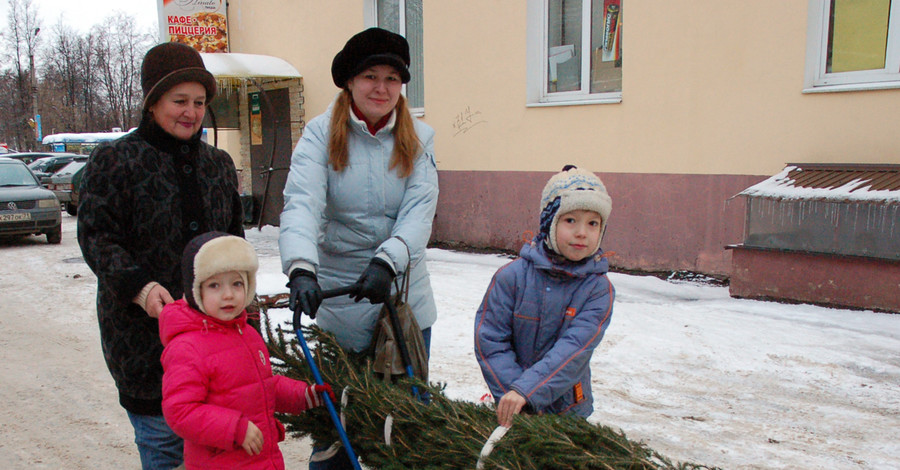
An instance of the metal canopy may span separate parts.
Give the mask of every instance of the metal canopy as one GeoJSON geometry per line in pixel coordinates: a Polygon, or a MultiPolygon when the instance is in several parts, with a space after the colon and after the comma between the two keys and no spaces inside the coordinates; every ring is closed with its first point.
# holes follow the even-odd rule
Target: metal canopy
{"type": "Polygon", "coordinates": [[[828,200],[838,202],[878,202],[890,204],[900,204],[900,165],[886,164],[840,164],[790,163],[782,172],[744,190],[737,195],[742,196],[794,200],[828,200]]]}
{"type": "Polygon", "coordinates": [[[206,67],[216,79],[241,78],[301,78],[299,71],[286,61],[280,58],[266,55],[239,53],[200,53],[206,67]]]}

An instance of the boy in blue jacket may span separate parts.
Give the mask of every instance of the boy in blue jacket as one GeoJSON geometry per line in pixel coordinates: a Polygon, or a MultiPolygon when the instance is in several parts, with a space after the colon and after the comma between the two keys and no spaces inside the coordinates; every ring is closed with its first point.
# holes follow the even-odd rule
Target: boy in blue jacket
{"type": "Polygon", "coordinates": [[[615,291],[607,276],[608,262],[599,246],[612,208],[611,199],[600,179],[590,172],[568,165],[546,183],[541,199],[540,233],[520,251],[520,257],[497,270],[475,317],[475,353],[485,379],[497,403],[498,424],[511,427],[513,416],[524,410],[530,413],[572,413],[587,418],[593,411],[590,359],[610,322],[615,291]]]}

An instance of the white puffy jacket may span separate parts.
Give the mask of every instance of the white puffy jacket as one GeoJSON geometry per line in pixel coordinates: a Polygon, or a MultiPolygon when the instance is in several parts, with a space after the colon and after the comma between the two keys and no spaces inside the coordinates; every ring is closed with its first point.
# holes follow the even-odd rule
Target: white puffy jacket
{"type": "MultiPolygon", "coordinates": [[[[436,309],[425,260],[425,250],[431,233],[438,195],[438,182],[433,143],[434,131],[430,126],[414,118],[415,129],[424,150],[415,160],[413,173],[408,178],[400,178],[395,170],[389,169],[394,142],[393,134],[394,118],[374,135],[369,133],[363,121],[351,117],[349,143],[349,165],[340,173],[329,167],[327,149],[331,113],[330,109],[308,123],[292,155],[290,170],[284,190],[284,208],[281,215],[279,244],[283,270],[287,275],[298,262],[310,264],[317,272],[319,283],[323,290],[349,285],[356,281],[374,255],[387,257],[398,273],[398,281],[410,265],[410,288],[409,301],[421,329],[429,328],[436,320],[436,309]]],[[[369,346],[380,305],[373,306],[365,300],[356,303],[346,295],[323,301],[316,318],[319,326],[335,335],[342,347],[359,352],[369,346]]]]}

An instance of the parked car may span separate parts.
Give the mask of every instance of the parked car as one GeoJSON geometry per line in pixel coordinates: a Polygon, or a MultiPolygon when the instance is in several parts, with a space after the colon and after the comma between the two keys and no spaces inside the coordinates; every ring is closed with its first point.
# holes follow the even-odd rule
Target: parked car
{"type": "Polygon", "coordinates": [[[39,158],[28,164],[28,166],[45,187],[49,183],[51,175],[58,171],[74,160],[87,160],[89,156],[70,153],[60,153],[49,156],[39,158]]]}
{"type": "Polygon", "coordinates": [[[80,185],[82,172],[87,163],[87,160],[78,160],[74,160],[51,176],[50,181],[47,186],[65,206],[66,212],[71,215],[77,215],[77,208],[79,201],[79,194],[78,189],[80,185]]]}
{"type": "Polygon", "coordinates": [[[22,161],[0,156],[0,235],[7,236],[38,235],[45,234],[50,244],[61,244],[62,236],[60,202],[52,192],[42,187],[39,181],[22,161]]]}
{"type": "Polygon", "coordinates": [[[33,162],[38,159],[56,155],[60,154],[57,152],[16,152],[14,153],[9,153],[2,155],[5,157],[16,159],[21,161],[27,165],[33,162]]]}

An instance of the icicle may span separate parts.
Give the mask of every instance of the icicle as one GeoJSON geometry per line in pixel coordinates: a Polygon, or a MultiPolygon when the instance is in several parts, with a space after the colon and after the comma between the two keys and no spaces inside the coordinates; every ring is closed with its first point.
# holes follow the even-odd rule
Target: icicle
{"type": "Polygon", "coordinates": [[[893,210],[894,213],[892,217],[890,217],[891,221],[890,226],[890,238],[893,239],[894,237],[894,231],[895,223],[898,218],[898,207],[894,205],[893,210]]]}
{"type": "Polygon", "coordinates": [[[867,223],[866,227],[869,231],[873,230],[876,226],[877,213],[876,209],[873,204],[866,204],[867,210],[867,223]]]}

